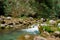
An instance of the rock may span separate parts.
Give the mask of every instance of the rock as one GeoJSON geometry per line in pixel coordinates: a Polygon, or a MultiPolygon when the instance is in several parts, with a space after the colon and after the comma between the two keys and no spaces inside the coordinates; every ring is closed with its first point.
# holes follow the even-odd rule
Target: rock
{"type": "Polygon", "coordinates": [[[35,34],[40,33],[38,28],[39,26],[39,24],[35,25],[35,24],[31,26],[32,27],[27,29],[23,29],[21,30],[26,32],[35,34]]]}
{"type": "Polygon", "coordinates": [[[57,26],[60,27],[60,23],[59,22],[57,26]]]}
{"type": "Polygon", "coordinates": [[[52,34],[56,37],[59,37],[60,39],[60,32],[58,31],[56,31],[52,34]]]}
{"type": "Polygon", "coordinates": [[[12,23],[15,25],[19,25],[20,24],[19,21],[17,21],[12,23]]]}
{"type": "Polygon", "coordinates": [[[55,22],[57,21],[51,20],[50,19],[49,24],[53,25],[57,23],[55,22]]]}
{"type": "Polygon", "coordinates": [[[1,21],[3,19],[1,18],[0,18],[1,21]]]}
{"type": "Polygon", "coordinates": [[[23,22],[21,21],[18,22],[21,24],[23,24],[23,22]]]}
{"type": "Polygon", "coordinates": [[[34,24],[30,26],[32,27],[31,28],[39,27],[39,24],[34,24]]]}
{"type": "Polygon", "coordinates": [[[49,36],[51,35],[47,32],[45,31],[44,31],[43,33],[49,36]]]}
{"type": "Polygon", "coordinates": [[[1,21],[1,24],[5,24],[5,21],[1,21]]]}
{"type": "Polygon", "coordinates": [[[5,18],[4,16],[0,16],[0,17],[3,21],[5,18]]]}
{"type": "Polygon", "coordinates": [[[46,22],[47,20],[43,18],[41,18],[42,23],[43,22],[46,22]]]}
{"type": "Polygon", "coordinates": [[[39,25],[43,26],[47,26],[49,25],[45,23],[43,23],[39,25]]]}
{"type": "Polygon", "coordinates": [[[30,35],[25,35],[25,37],[24,35],[25,39],[29,39],[30,37],[30,35]]]}
{"type": "Polygon", "coordinates": [[[38,36],[36,36],[35,35],[34,40],[48,40],[46,38],[38,36]]]}
{"type": "Polygon", "coordinates": [[[0,24],[1,27],[5,27],[7,24],[0,24]]]}
{"type": "Polygon", "coordinates": [[[31,17],[28,18],[32,21],[34,19],[31,17]]]}
{"type": "Polygon", "coordinates": [[[9,23],[8,25],[13,25],[13,23],[9,23]]]}
{"type": "Polygon", "coordinates": [[[12,25],[10,25],[10,27],[15,27],[12,25]]]}
{"type": "Polygon", "coordinates": [[[4,28],[8,25],[6,24],[0,24],[1,28],[0,26],[1,29],[6,29],[4,28]]]}
{"type": "Polygon", "coordinates": [[[12,18],[10,17],[6,17],[7,20],[10,20],[12,18]]]}
{"type": "Polygon", "coordinates": [[[1,29],[5,29],[5,27],[1,27],[1,29]]]}
{"type": "Polygon", "coordinates": [[[53,32],[56,34],[60,34],[60,32],[58,31],[53,32]]]}

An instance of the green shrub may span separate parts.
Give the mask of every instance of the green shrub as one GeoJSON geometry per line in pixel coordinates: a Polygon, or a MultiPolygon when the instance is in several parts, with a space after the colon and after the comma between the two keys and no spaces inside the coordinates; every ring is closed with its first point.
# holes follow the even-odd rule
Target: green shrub
{"type": "Polygon", "coordinates": [[[52,27],[47,26],[43,26],[43,29],[48,32],[50,32],[48,33],[55,32],[50,28],[52,27]]]}
{"type": "Polygon", "coordinates": [[[59,16],[60,12],[60,5],[59,7],[60,3],[59,4],[60,1],[58,0],[48,0],[50,1],[46,0],[37,0],[39,1],[35,0],[4,0],[5,7],[4,5],[5,11],[5,15],[10,15],[14,16],[19,17],[23,14],[25,14],[22,16],[28,16],[30,13],[32,15],[37,13],[37,17],[40,18],[42,17],[47,18],[55,18],[59,16]]]}

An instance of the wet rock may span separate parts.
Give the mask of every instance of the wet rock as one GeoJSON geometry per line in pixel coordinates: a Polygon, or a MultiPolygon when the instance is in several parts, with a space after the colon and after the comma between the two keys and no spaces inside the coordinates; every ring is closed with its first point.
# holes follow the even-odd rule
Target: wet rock
{"type": "Polygon", "coordinates": [[[34,40],[48,40],[46,38],[38,36],[36,36],[35,35],[34,40]]]}
{"type": "Polygon", "coordinates": [[[23,29],[21,30],[26,32],[35,34],[40,33],[38,28],[39,26],[39,24],[35,24],[31,26],[32,27],[27,29],[23,29]]]}

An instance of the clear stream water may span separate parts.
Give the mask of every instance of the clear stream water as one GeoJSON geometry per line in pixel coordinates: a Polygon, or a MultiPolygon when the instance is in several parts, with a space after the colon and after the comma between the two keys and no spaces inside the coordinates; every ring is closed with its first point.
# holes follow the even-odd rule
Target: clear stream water
{"type": "Polygon", "coordinates": [[[16,31],[5,34],[0,34],[0,40],[17,40],[17,39],[20,35],[27,34],[36,34],[34,33],[39,34],[39,31],[29,32],[18,30],[20,31],[16,31]]]}

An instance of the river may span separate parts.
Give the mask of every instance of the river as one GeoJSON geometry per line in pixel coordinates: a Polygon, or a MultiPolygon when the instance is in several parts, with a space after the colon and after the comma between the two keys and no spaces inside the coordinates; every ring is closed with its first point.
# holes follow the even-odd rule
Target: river
{"type": "MultiPolygon", "coordinates": [[[[20,30],[8,33],[2,34],[0,34],[0,40],[17,40],[18,36],[26,34],[32,34],[36,35],[39,34],[39,31],[36,31],[36,28],[34,32],[28,32],[20,30]]],[[[25,30],[25,29],[24,28],[24,30],[25,30]]],[[[26,28],[26,30],[27,30],[27,29],[26,28]]]]}

